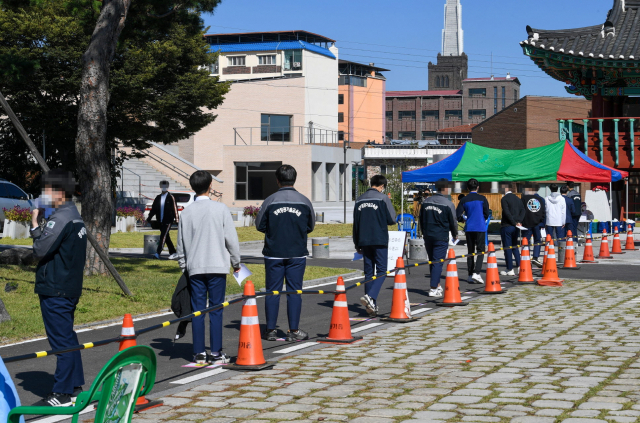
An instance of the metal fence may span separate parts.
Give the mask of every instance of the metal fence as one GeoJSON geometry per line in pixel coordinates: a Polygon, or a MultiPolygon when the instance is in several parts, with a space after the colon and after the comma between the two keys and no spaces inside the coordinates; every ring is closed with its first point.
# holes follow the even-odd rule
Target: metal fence
{"type": "Polygon", "coordinates": [[[285,145],[296,144],[300,145],[309,144],[337,144],[342,141],[341,132],[333,130],[313,127],[298,126],[278,127],[265,126],[259,127],[244,127],[234,128],[234,145],[285,145]]]}

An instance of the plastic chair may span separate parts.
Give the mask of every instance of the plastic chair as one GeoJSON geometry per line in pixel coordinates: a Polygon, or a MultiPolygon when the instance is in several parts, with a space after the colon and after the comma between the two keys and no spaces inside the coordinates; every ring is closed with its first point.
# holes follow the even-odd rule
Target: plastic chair
{"type": "Polygon", "coordinates": [[[8,419],[8,423],[18,423],[21,415],[72,415],[72,423],[77,423],[80,412],[91,405],[92,401],[98,401],[94,423],[113,422],[130,423],[133,416],[137,398],[142,395],[148,394],[154,386],[156,374],[156,357],[152,349],[147,346],[136,346],[125,349],[114,356],[102,369],[96,377],[89,390],[81,393],[77,398],[76,405],[69,407],[32,406],[20,406],[11,410],[8,419]]]}
{"type": "Polygon", "coordinates": [[[406,213],[398,216],[397,217],[396,221],[398,225],[398,231],[402,231],[409,232],[411,239],[417,239],[417,227],[415,219],[413,215],[406,213]]]}

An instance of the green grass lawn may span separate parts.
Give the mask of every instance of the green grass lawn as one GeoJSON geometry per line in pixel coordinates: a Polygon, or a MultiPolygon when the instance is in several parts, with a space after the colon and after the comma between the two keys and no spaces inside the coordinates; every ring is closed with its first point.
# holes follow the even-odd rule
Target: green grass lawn
{"type": "MultiPolygon", "coordinates": [[[[172,295],[181,272],[176,261],[118,258],[113,258],[112,261],[134,295],[130,298],[123,295],[115,281],[110,277],[85,277],[84,288],[76,313],[76,324],[82,324],[122,317],[125,313],[138,314],[169,309],[172,295]]],[[[11,321],[0,323],[0,344],[23,339],[45,335],[39,308],[38,296],[34,292],[34,268],[15,266],[1,266],[0,271],[0,296],[11,316],[11,321]],[[3,291],[4,285],[10,282],[18,282],[18,290],[7,293],[3,291]]],[[[336,269],[311,266],[306,268],[305,281],[352,272],[352,269],[336,269]]],[[[264,265],[247,265],[254,274],[250,277],[257,289],[264,288],[264,265]]],[[[227,281],[227,294],[241,293],[242,289],[230,274],[227,281]]]]}

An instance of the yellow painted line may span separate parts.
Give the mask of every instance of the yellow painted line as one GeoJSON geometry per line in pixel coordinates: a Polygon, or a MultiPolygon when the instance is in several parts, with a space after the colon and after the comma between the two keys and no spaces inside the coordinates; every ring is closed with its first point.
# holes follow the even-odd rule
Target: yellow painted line
{"type": "Polygon", "coordinates": [[[90,342],[88,343],[83,344],[84,348],[86,349],[93,348],[94,346],[94,344],[90,342]]]}
{"type": "Polygon", "coordinates": [[[47,356],[47,352],[43,351],[39,352],[37,352],[35,353],[37,358],[39,358],[47,356]]]}
{"type": "Polygon", "coordinates": [[[162,323],[162,326],[165,327],[169,326],[171,323],[170,321],[166,321],[162,323]]]}

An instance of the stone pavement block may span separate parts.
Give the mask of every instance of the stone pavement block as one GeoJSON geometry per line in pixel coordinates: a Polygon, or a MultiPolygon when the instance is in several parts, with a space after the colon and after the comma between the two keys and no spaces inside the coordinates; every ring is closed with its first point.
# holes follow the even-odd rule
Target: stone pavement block
{"type": "Polygon", "coordinates": [[[357,418],[350,420],[349,421],[349,422],[354,423],[394,423],[395,421],[396,420],[390,418],[374,417],[357,417],[357,418]]]}
{"type": "Polygon", "coordinates": [[[333,414],[318,413],[314,414],[312,414],[308,417],[312,420],[317,421],[323,420],[336,421],[346,421],[349,419],[347,416],[340,414],[333,414]]]}
{"type": "Polygon", "coordinates": [[[376,409],[370,410],[364,413],[365,416],[382,417],[397,417],[409,415],[413,412],[410,410],[396,409],[382,408],[380,409],[376,409]]]}
{"type": "Polygon", "coordinates": [[[551,417],[526,416],[519,416],[521,417],[516,417],[512,419],[511,419],[510,423],[555,423],[555,419],[551,417]]]}
{"type": "Polygon", "coordinates": [[[213,418],[204,421],[201,423],[231,423],[237,421],[233,418],[213,418]]]}
{"type": "Polygon", "coordinates": [[[282,411],[301,412],[305,412],[314,411],[320,408],[320,406],[311,404],[286,404],[277,407],[274,411],[282,411]]]}
{"type": "Polygon", "coordinates": [[[540,408],[549,408],[568,409],[572,408],[575,403],[567,401],[551,400],[537,400],[532,403],[532,406],[540,408]]]}
{"type": "Polygon", "coordinates": [[[253,402],[244,402],[238,403],[233,405],[233,407],[238,408],[246,408],[262,410],[265,409],[272,408],[278,405],[277,403],[273,402],[260,402],[257,401],[253,402]]]}
{"type": "Polygon", "coordinates": [[[600,411],[596,410],[576,410],[571,413],[571,416],[576,417],[596,417],[600,415],[600,411]]]}
{"type": "Polygon", "coordinates": [[[564,420],[563,419],[562,423],[607,423],[606,420],[597,419],[585,418],[569,418],[564,420]]]}
{"type": "Polygon", "coordinates": [[[607,416],[607,420],[619,423],[633,423],[638,421],[635,417],[615,416],[607,416]]]}
{"type": "Polygon", "coordinates": [[[160,399],[164,402],[165,407],[166,406],[170,406],[175,407],[190,403],[193,399],[187,398],[165,397],[160,399]]]}
{"type": "Polygon", "coordinates": [[[255,410],[239,409],[231,409],[227,408],[214,412],[213,416],[227,417],[242,418],[248,417],[254,415],[259,412],[255,410]]]}
{"type": "Polygon", "coordinates": [[[453,418],[457,416],[457,413],[453,412],[437,411],[423,411],[415,413],[412,417],[415,419],[420,420],[445,420],[453,418]]]}
{"type": "Polygon", "coordinates": [[[471,404],[476,403],[481,401],[483,397],[475,396],[448,396],[443,398],[438,402],[448,403],[469,404],[471,404]]]}
{"type": "Polygon", "coordinates": [[[620,410],[623,408],[623,404],[608,402],[594,402],[588,401],[583,403],[579,407],[579,409],[584,410],[620,410]]]}
{"type": "Polygon", "coordinates": [[[302,416],[302,413],[290,412],[279,412],[275,411],[273,412],[261,413],[259,416],[260,418],[278,420],[278,421],[283,420],[292,420],[301,416],[302,416]]]}
{"type": "Polygon", "coordinates": [[[199,401],[194,404],[194,405],[200,407],[216,408],[220,408],[225,406],[229,403],[228,402],[214,401],[199,401]]]}

